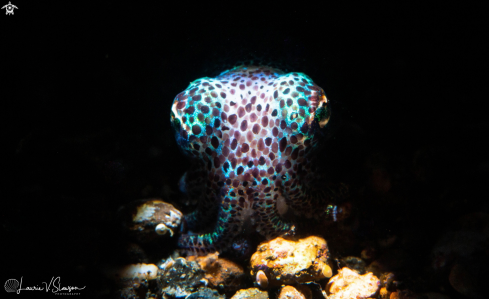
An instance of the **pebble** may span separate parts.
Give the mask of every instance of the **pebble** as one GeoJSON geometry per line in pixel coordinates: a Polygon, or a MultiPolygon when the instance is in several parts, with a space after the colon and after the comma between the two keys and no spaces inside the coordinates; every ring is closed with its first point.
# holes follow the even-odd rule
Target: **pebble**
{"type": "Polygon", "coordinates": [[[331,277],[332,273],[331,267],[328,264],[328,256],[329,252],[326,242],[323,238],[315,236],[311,236],[297,241],[283,239],[281,237],[259,244],[257,251],[251,256],[251,274],[255,282],[260,269],[265,274],[268,280],[268,287],[279,286],[283,284],[292,284],[309,282],[331,277]]]}
{"type": "Polygon", "coordinates": [[[331,295],[328,299],[346,299],[353,298],[360,299],[372,297],[376,294],[380,286],[380,280],[370,272],[364,275],[360,275],[348,268],[344,267],[338,271],[338,274],[331,278],[328,283],[327,289],[331,295]]]}
{"type": "Polygon", "coordinates": [[[244,286],[245,273],[243,267],[227,259],[219,257],[219,253],[217,251],[216,253],[212,253],[205,256],[191,256],[187,257],[187,261],[196,261],[204,272],[204,277],[207,282],[209,287],[214,288],[218,288],[225,291],[227,295],[235,292],[235,291],[244,286]]]}
{"type": "Polygon", "coordinates": [[[246,299],[250,298],[259,299],[267,299],[269,298],[268,293],[267,291],[261,290],[257,288],[250,288],[246,289],[243,289],[236,292],[231,298],[232,299],[246,299]]]}
{"type": "Polygon", "coordinates": [[[215,290],[211,289],[207,287],[200,287],[197,292],[192,293],[186,297],[184,298],[187,299],[223,299],[227,298],[223,295],[221,295],[215,290]]]}
{"type": "Polygon", "coordinates": [[[312,293],[310,289],[305,286],[297,286],[297,288],[292,286],[283,286],[280,291],[279,296],[276,298],[281,299],[311,299],[312,297],[312,293]]]}
{"type": "Polygon", "coordinates": [[[135,235],[136,239],[141,242],[146,243],[164,236],[173,237],[181,223],[183,216],[183,214],[172,205],[159,199],[151,199],[149,200],[142,200],[134,202],[122,207],[119,211],[119,215],[123,218],[124,227],[128,230],[130,234],[135,235]]]}
{"type": "Polygon", "coordinates": [[[160,269],[157,281],[162,294],[172,297],[185,297],[195,292],[194,290],[206,284],[203,282],[204,272],[196,261],[188,261],[181,257],[174,259],[170,257],[160,265],[160,269]]]}

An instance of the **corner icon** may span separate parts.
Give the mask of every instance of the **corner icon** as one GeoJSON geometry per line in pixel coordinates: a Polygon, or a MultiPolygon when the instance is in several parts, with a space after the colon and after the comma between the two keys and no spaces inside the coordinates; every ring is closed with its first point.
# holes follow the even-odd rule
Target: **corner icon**
{"type": "Polygon", "coordinates": [[[14,15],[14,9],[18,9],[18,7],[14,5],[9,1],[9,3],[3,6],[3,7],[1,8],[6,10],[6,15],[10,15],[8,14],[14,15]]]}

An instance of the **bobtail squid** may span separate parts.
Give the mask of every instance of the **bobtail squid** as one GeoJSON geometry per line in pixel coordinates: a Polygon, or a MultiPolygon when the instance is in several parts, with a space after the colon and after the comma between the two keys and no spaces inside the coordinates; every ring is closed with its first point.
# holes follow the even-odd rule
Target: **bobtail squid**
{"type": "Polygon", "coordinates": [[[305,74],[295,72],[287,73],[275,68],[255,66],[240,66],[224,72],[214,78],[205,77],[191,82],[187,89],[177,95],[172,105],[171,120],[179,147],[196,163],[196,167],[187,173],[183,179],[188,195],[198,200],[198,208],[184,219],[189,230],[198,232],[182,234],[178,242],[180,247],[194,254],[227,250],[244,229],[251,229],[269,238],[288,232],[292,226],[283,216],[289,210],[310,217],[326,207],[320,181],[313,171],[314,150],[330,117],[330,106],[323,90],[305,74]],[[202,231],[206,227],[210,227],[209,231],[202,231]]]}

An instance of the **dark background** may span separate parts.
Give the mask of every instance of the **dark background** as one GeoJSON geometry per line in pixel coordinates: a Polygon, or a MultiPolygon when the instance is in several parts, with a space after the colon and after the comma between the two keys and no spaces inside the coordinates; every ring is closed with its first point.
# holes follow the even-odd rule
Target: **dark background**
{"type": "MultiPolygon", "coordinates": [[[[61,274],[66,284],[88,283],[98,268],[116,259],[120,238],[116,212],[121,205],[140,198],[176,196],[178,179],[189,165],[175,145],[170,126],[170,109],[174,96],[186,88],[191,81],[204,76],[213,76],[243,61],[266,63],[292,71],[304,72],[323,88],[331,101],[337,136],[331,139],[338,157],[346,165],[340,175],[348,178],[347,170],[361,168],[351,180],[358,184],[369,179],[365,158],[379,153],[382,166],[393,180],[402,181],[414,166],[412,161],[420,152],[425,162],[424,175],[416,185],[427,198],[395,208],[395,213],[408,209],[415,215],[419,214],[429,243],[460,214],[488,210],[487,193],[489,170],[489,121],[487,115],[487,8],[476,0],[469,5],[413,5],[405,1],[390,5],[350,4],[316,6],[312,3],[276,3],[272,6],[242,2],[187,4],[183,7],[164,1],[137,2],[49,3],[15,1],[15,16],[0,14],[1,86],[0,96],[2,161],[1,218],[2,275],[5,279],[23,276],[34,284],[61,274]],[[450,206],[445,205],[444,192],[451,194],[450,206]]],[[[416,226],[418,221],[411,218],[411,225],[416,226]]]]}

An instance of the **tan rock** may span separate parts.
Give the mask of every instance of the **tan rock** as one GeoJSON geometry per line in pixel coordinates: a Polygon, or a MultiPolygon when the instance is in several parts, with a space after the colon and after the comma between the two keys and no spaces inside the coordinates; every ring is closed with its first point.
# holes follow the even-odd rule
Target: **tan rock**
{"type": "Polygon", "coordinates": [[[390,295],[389,299],[400,299],[400,296],[398,292],[396,291],[397,292],[392,292],[390,295]]]}
{"type": "Polygon", "coordinates": [[[328,254],[328,248],[326,242],[322,237],[311,236],[297,241],[287,240],[280,237],[260,244],[257,250],[251,258],[251,274],[255,282],[261,269],[268,279],[268,286],[279,286],[283,284],[293,284],[314,281],[326,278],[331,277],[332,273],[331,267],[327,264],[328,254]]]}
{"type": "Polygon", "coordinates": [[[278,297],[278,299],[311,299],[312,297],[312,293],[310,289],[304,286],[299,286],[296,288],[292,286],[283,286],[278,297]]]}
{"type": "Polygon", "coordinates": [[[204,271],[205,278],[209,286],[209,287],[223,289],[227,292],[233,292],[242,286],[245,275],[243,268],[239,265],[229,260],[219,257],[219,253],[215,252],[204,256],[191,256],[187,257],[188,261],[196,260],[204,271]]]}
{"type": "Polygon", "coordinates": [[[248,289],[243,289],[238,291],[235,295],[230,298],[233,299],[246,299],[250,298],[259,299],[267,299],[269,298],[268,293],[267,291],[263,291],[257,288],[250,288],[248,289]]]}
{"type": "Polygon", "coordinates": [[[120,215],[123,219],[123,223],[130,233],[136,236],[139,241],[144,242],[148,242],[163,236],[172,237],[175,233],[180,225],[181,221],[183,217],[182,213],[170,204],[158,199],[152,199],[148,200],[141,200],[130,203],[122,207],[119,212],[120,215]]]}
{"type": "Polygon", "coordinates": [[[393,292],[389,292],[385,287],[382,287],[380,290],[378,299],[390,299],[390,294],[393,292]]]}
{"type": "Polygon", "coordinates": [[[364,275],[360,275],[346,267],[339,270],[337,275],[331,278],[328,283],[327,288],[331,296],[328,297],[331,299],[344,299],[355,298],[359,299],[368,298],[374,295],[378,290],[380,286],[380,280],[370,272],[364,275]]]}

